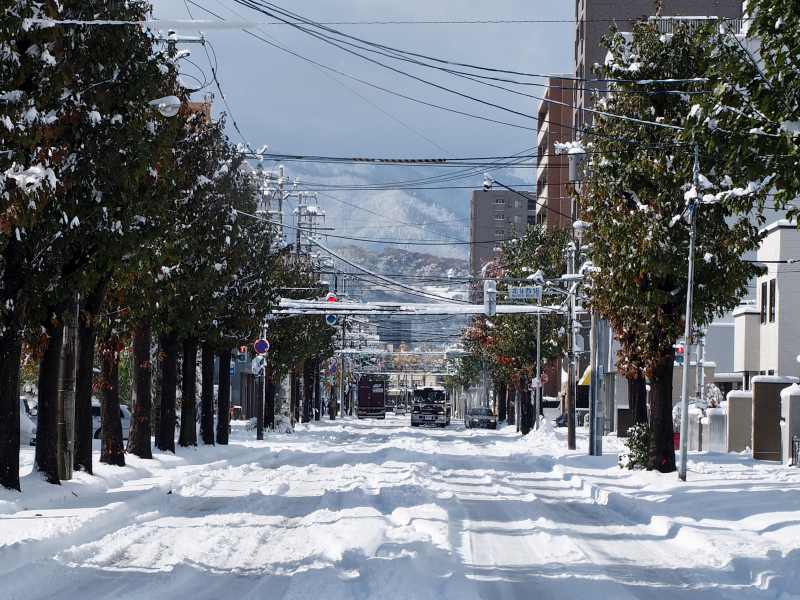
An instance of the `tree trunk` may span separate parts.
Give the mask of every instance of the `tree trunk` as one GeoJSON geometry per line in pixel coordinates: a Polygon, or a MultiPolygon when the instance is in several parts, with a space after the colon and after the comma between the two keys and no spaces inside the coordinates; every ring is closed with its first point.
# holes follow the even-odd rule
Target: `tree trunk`
{"type": "Polygon", "coordinates": [[[94,437],[94,424],[91,410],[93,390],[95,349],[97,333],[94,318],[88,319],[82,312],[78,327],[78,358],[76,389],[75,448],[74,468],[92,474],[92,441],[94,437]]]}
{"type": "Polygon", "coordinates": [[[152,337],[151,324],[146,322],[141,324],[134,329],[133,337],[134,369],[134,396],[131,427],[129,432],[128,451],[140,458],[147,459],[152,459],[151,437],[151,422],[152,400],[151,395],[152,373],[150,352],[151,352],[152,337]]]}
{"type": "Polygon", "coordinates": [[[107,284],[105,282],[97,285],[93,291],[81,302],[78,329],[78,346],[75,399],[75,435],[74,468],[92,474],[92,443],[94,436],[94,423],[91,410],[94,380],[94,364],[97,333],[96,326],[96,317],[104,301],[107,284]]]}
{"type": "Polygon", "coordinates": [[[155,445],[158,449],[158,442],[160,434],[161,414],[161,402],[163,383],[162,375],[163,371],[162,367],[163,363],[159,356],[161,348],[157,346],[155,359],[151,365],[151,381],[152,397],[151,420],[155,445]]]}
{"type": "Polygon", "coordinates": [[[510,425],[516,425],[515,403],[514,390],[514,385],[506,385],[506,400],[507,422],[510,425]]]}
{"type": "Polygon", "coordinates": [[[159,349],[162,354],[160,367],[161,371],[161,391],[160,420],[158,440],[158,448],[164,451],[175,452],[176,399],[178,348],[178,342],[175,334],[163,334],[160,340],[159,349]]]}
{"type": "Polygon", "coordinates": [[[322,412],[322,400],[320,374],[320,362],[319,357],[315,357],[313,362],[314,372],[314,420],[318,422],[321,418],[322,412]]]}
{"type": "MultiPolygon", "coordinates": [[[[328,398],[328,412],[329,420],[334,421],[336,418],[337,405],[335,388],[336,384],[336,379],[334,379],[330,391],[328,398]]],[[[410,411],[410,406],[408,410],[410,411]]]]}
{"type": "Polygon", "coordinates": [[[0,336],[0,486],[20,491],[19,468],[20,433],[20,425],[19,382],[22,342],[19,333],[21,327],[10,324],[4,335],[0,336]]]}
{"type": "Polygon", "coordinates": [[[308,423],[311,419],[311,410],[313,399],[313,386],[314,382],[313,375],[313,360],[307,359],[303,365],[303,373],[302,414],[301,418],[303,423],[308,423]]]}
{"type": "MultiPolygon", "coordinates": [[[[63,339],[63,325],[47,324],[46,329],[48,336],[47,348],[40,362],[38,382],[38,404],[37,437],[35,457],[36,470],[44,474],[46,480],[50,483],[59,484],[57,453],[58,390],[60,379],[60,363],[61,347],[63,339]]],[[[20,402],[16,396],[16,403],[20,402]]]]}
{"type": "Polygon", "coordinates": [[[201,372],[202,376],[201,389],[201,438],[204,444],[209,445],[214,445],[214,412],[213,391],[214,385],[213,381],[214,377],[214,351],[209,345],[204,343],[201,349],[201,372]]]}
{"type": "Polygon", "coordinates": [[[670,346],[669,350],[663,352],[666,356],[663,361],[653,369],[651,378],[650,417],[649,427],[650,433],[650,442],[648,466],[648,470],[655,470],[665,473],[675,472],[676,468],[673,433],[672,410],[672,395],[673,373],[674,349],[670,346]]]}
{"type": "Polygon", "coordinates": [[[292,425],[299,421],[299,378],[297,377],[296,368],[292,367],[290,374],[290,382],[291,390],[290,405],[291,409],[292,425]]]}
{"type": "Polygon", "coordinates": [[[181,423],[179,441],[180,447],[197,446],[197,426],[196,421],[197,413],[196,367],[198,342],[194,339],[189,338],[183,341],[181,423]]]}
{"type": "Polygon", "coordinates": [[[125,466],[124,448],[121,421],[119,394],[119,357],[117,349],[118,340],[114,337],[104,340],[102,352],[102,377],[103,389],[101,407],[101,448],[100,463],[118,466],[125,466]]]}
{"type": "Polygon", "coordinates": [[[632,411],[633,424],[647,424],[648,420],[647,413],[647,395],[645,378],[643,374],[639,372],[638,376],[634,377],[628,379],[628,392],[629,406],[632,411]]]}
{"type": "Polygon", "coordinates": [[[506,404],[507,386],[506,382],[500,382],[497,387],[496,395],[497,411],[497,415],[498,423],[507,420],[507,408],[506,404]]]}
{"type": "Polygon", "coordinates": [[[264,421],[267,428],[273,430],[275,426],[275,399],[276,393],[275,374],[272,368],[268,361],[265,371],[266,392],[265,409],[264,421]]]}
{"type": "Polygon", "coordinates": [[[229,438],[230,416],[230,375],[231,351],[227,349],[219,352],[219,375],[218,373],[219,387],[217,409],[217,442],[222,445],[227,445],[229,438]]]}
{"type": "Polygon", "coordinates": [[[531,430],[533,419],[533,409],[530,400],[530,392],[527,387],[524,377],[520,377],[518,384],[518,392],[520,412],[520,431],[522,435],[527,435],[531,430]]]}

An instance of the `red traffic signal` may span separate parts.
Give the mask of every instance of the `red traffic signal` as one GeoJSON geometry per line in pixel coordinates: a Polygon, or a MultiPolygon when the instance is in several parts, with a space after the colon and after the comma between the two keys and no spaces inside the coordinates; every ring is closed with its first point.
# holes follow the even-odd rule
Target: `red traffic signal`
{"type": "Polygon", "coordinates": [[[329,292],[326,296],[325,301],[329,303],[333,303],[338,302],[338,299],[335,293],[331,292],[329,292]]]}

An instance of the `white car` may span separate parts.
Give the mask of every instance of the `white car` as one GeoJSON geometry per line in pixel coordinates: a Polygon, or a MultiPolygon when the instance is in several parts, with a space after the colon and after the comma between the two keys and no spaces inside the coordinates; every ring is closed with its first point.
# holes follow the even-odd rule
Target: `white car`
{"type": "MultiPolygon", "coordinates": [[[[102,434],[101,409],[99,400],[92,399],[92,413],[94,437],[96,439],[100,439],[102,434]]],[[[122,435],[124,440],[128,440],[131,422],[131,413],[127,406],[123,405],[120,405],[120,416],[122,428],[122,435]]]]}
{"type": "Polygon", "coordinates": [[[20,445],[26,445],[35,446],[36,442],[37,428],[36,423],[33,418],[29,415],[27,405],[24,399],[20,397],[20,445]]]}

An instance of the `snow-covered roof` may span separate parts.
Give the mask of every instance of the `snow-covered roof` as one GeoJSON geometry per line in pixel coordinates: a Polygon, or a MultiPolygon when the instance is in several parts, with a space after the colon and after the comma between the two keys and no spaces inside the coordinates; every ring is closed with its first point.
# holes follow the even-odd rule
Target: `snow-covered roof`
{"type": "Polygon", "coordinates": [[[780,219],[776,221],[767,225],[761,229],[760,228],[760,233],[764,234],[768,234],[774,231],[784,228],[797,228],[797,221],[790,220],[786,219],[780,219]]]}
{"type": "Polygon", "coordinates": [[[759,308],[754,305],[750,304],[743,304],[734,309],[733,314],[734,317],[751,314],[760,314],[759,308]]]}
{"type": "Polygon", "coordinates": [[[796,377],[788,376],[766,375],[760,375],[752,378],[751,381],[752,384],[760,383],[771,384],[785,384],[800,383],[800,379],[796,377]]]}

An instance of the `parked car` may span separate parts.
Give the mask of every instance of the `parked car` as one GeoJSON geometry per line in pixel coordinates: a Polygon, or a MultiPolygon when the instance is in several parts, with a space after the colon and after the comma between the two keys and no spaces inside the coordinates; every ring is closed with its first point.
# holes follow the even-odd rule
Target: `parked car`
{"type": "Polygon", "coordinates": [[[35,446],[36,444],[37,427],[35,422],[28,413],[28,410],[25,402],[23,398],[20,398],[20,445],[26,445],[35,446]]]}
{"type": "Polygon", "coordinates": [[[465,419],[465,424],[467,428],[474,428],[497,429],[497,417],[492,413],[491,409],[481,407],[468,409],[465,419]]]}
{"type": "Polygon", "coordinates": [[[405,415],[406,413],[406,409],[405,405],[400,403],[401,404],[395,404],[394,409],[394,414],[397,415],[405,415]]]}
{"type": "MultiPolygon", "coordinates": [[[[102,434],[101,410],[100,401],[93,399],[91,408],[92,412],[94,436],[95,439],[100,439],[102,434]]],[[[131,413],[127,406],[123,405],[120,405],[120,415],[123,439],[127,440],[129,435],[131,420],[131,413]]]]}

